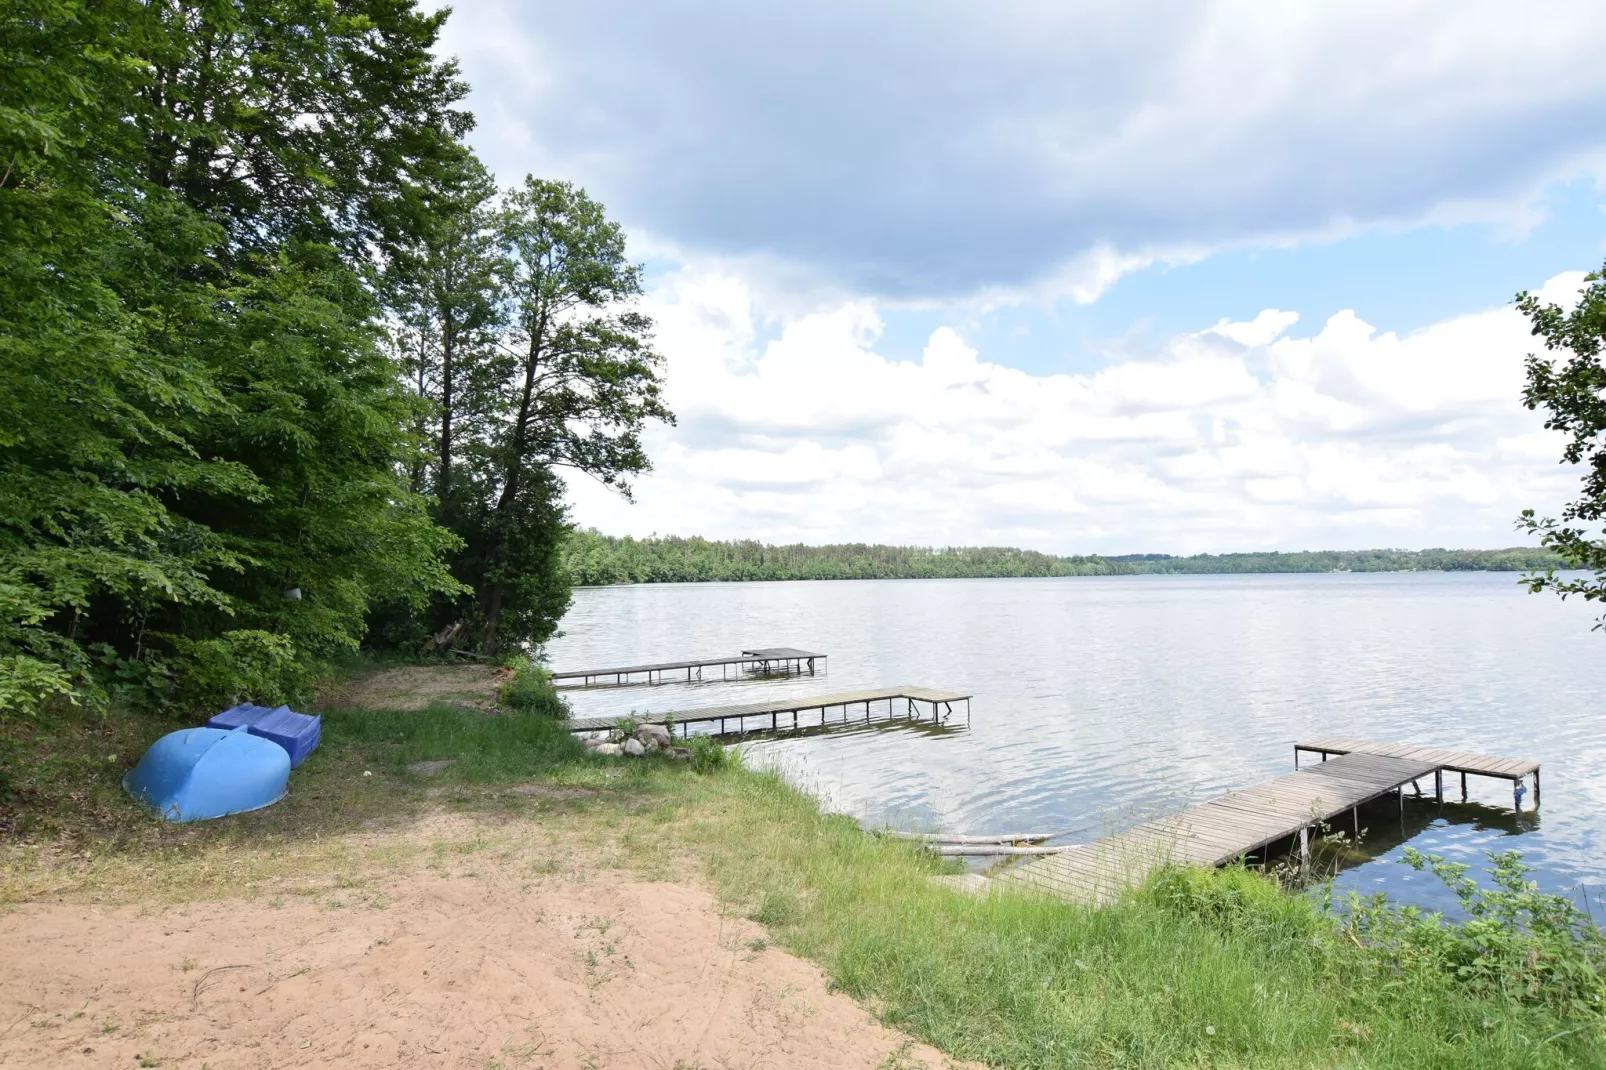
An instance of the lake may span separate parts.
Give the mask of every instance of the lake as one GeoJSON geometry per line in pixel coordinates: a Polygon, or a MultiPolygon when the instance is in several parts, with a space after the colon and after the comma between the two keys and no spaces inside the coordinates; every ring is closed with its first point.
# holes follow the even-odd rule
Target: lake
{"type": "Polygon", "coordinates": [[[566,692],[580,716],[663,710],[908,683],[975,693],[970,724],[951,731],[889,726],[750,743],[751,760],[777,765],[795,782],[868,825],[967,833],[1065,829],[1065,842],[1082,842],[1165,812],[1292,771],[1292,741],[1322,735],[1418,743],[1541,761],[1544,806],[1514,815],[1509,782],[1470,777],[1470,802],[1460,803],[1458,779],[1446,773],[1446,806],[1408,798],[1404,825],[1392,800],[1363,812],[1367,839],[1335,879],[1338,890],[1380,891],[1439,910],[1455,907],[1436,879],[1399,863],[1404,844],[1476,864],[1494,850],[1519,849],[1543,888],[1586,898],[1600,916],[1599,885],[1606,885],[1606,722],[1601,703],[1606,637],[1590,628],[1598,607],[1525,592],[1512,573],[1410,573],[643,585],[580,589],[547,653],[555,669],[730,655],[745,647],[794,646],[829,654],[820,676],[566,692]]]}

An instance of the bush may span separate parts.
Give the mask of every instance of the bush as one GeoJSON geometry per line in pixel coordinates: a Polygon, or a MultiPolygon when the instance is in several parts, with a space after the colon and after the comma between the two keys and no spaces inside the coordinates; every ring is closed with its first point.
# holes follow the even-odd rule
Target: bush
{"type": "MultiPolygon", "coordinates": [[[[242,701],[271,706],[310,698],[315,673],[312,665],[302,656],[288,636],[261,630],[234,630],[212,639],[196,640],[173,637],[171,641],[177,655],[170,664],[174,698],[186,709],[221,710],[242,701]]],[[[136,669],[169,668],[153,660],[118,659],[119,678],[136,669]]],[[[143,690],[151,695],[161,695],[163,690],[147,682],[143,690]]]]}
{"type": "Polygon", "coordinates": [[[699,773],[708,774],[724,768],[731,763],[731,754],[711,735],[695,735],[690,738],[691,760],[693,769],[699,773]]]}
{"type": "Polygon", "coordinates": [[[512,712],[566,718],[569,712],[567,705],[551,686],[549,675],[538,665],[526,658],[512,665],[513,673],[503,684],[499,692],[499,703],[502,708],[512,712]]]}
{"type": "Polygon", "coordinates": [[[1350,895],[1348,929],[1391,972],[1413,972],[1451,982],[1475,995],[1542,1005],[1564,1017],[1606,1018],[1606,937],[1568,898],[1542,893],[1524,877],[1530,870],[1515,851],[1491,854],[1493,889],[1484,889],[1468,876],[1469,866],[1407,848],[1404,861],[1417,870],[1430,869],[1456,895],[1469,920],[1448,924],[1441,915],[1389,904],[1381,894],[1363,898],[1350,895]]]}

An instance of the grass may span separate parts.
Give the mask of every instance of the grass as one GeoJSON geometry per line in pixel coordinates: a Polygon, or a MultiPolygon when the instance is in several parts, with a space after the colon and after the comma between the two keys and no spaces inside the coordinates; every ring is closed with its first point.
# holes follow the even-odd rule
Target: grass
{"type": "Polygon", "coordinates": [[[1011,1067],[1307,1067],[1568,1067],[1606,1064],[1601,1020],[1567,1020],[1514,1000],[1470,998],[1437,974],[1379,971],[1375,958],[1346,940],[1317,901],[1283,892],[1264,877],[1245,871],[1189,874],[1213,890],[1210,896],[1177,899],[1156,886],[1101,910],[1012,893],[974,900],[928,881],[942,866],[913,847],[868,837],[849,819],[822,814],[814,802],[771,776],[740,771],[702,781],[693,798],[673,800],[663,818],[696,846],[720,895],[768,927],[778,942],[824,965],[833,984],[876,1009],[882,1019],[956,1056],[1011,1067]],[[1236,902],[1231,911],[1200,908],[1200,902],[1236,902]]]}
{"type": "Polygon", "coordinates": [[[704,877],[728,907],[767,926],[767,941],[818,962],[833,983],[894,1025],[956,1057],[1009,1067],[1564,1067],[1606,1065],[1606,1038],[1599,1015],[1571,1016],[1517,997],[1473,993],[1443,973],[1385,959],[1359,946],[1316,900],[1287,893],[1248,871],[1173,874],[1111,907],[1094,909],[1013,893],[975,900],[928,881],[951,866],[908,844],[879,840],[774,777],[732,765],[697,774],[687,762],[587,758],[556,718],[436,707],[421,711],[330,711],[321,749],[297,772],[292,796],[266,811],[193,826],[167,826],[134,812],[115,785],[128,760],[168,725],[134,718],[66,724],[69,731],[22,741],[11,838],[0,851],[0,897],[307,895],[354,905],[374,899],[371,875],[419,865],[466,876],[496,864],[559,880],[568,868],[616,869],[640,878],[704,877]],[[390,835],[441,812],[467,816],[453,839],[390,835]],[[449,760],[454,763],[429,777],[408,772],[413,762],[449,760]]]}

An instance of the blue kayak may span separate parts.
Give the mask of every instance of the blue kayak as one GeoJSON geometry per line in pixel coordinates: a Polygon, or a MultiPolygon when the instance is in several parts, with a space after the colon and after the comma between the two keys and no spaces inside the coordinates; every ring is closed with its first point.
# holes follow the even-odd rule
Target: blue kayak
{"type": "Polygon", "coordinates": [[[244,727],[230,731],[208,728],[195,728],[175,731],[158,739],[123,780],[123,788],[135,799],[168,821],[187,822],[210,819],[269,806],[285,797],[291,765],[288,753],[281,746],[252,734],[244,727]]]}

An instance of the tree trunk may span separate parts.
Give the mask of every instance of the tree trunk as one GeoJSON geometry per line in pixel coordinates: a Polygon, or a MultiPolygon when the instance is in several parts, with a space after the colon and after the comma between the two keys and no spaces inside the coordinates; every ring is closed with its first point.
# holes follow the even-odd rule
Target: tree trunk
{"type": "Polygon", "coordinates": [[[443,310],[442,335],[442,407],[438,459],[437,495],[442,509],[446,508],[450,496],[452,463],[455,350],[454,326],[449,308],[443,310]]]}
{"type": "MultiPolygon", "coordinates": [[[[487,570],[495,573],[505,552],[507,536],[507,514],[511,509],[521,485],[524,452],[527,447],[536,373],[542,355],[546,317],[543,312],[531,334],[524,365],[524,383],[507,456],[502,489],[492,523],[492,543],[487,556],[487,570]]],[[[486,601],[486,622],[484,648],[487,653],[495,653],[503,599],[503,586],[498,580],[493,582],[486,601]]]]}
{"type": "MultiPolygon", "coordinates": [[[[428,418],[427,413],[420,411],[416,431],[418,436],[419,450],[411,466],[409,477],[409,489],[415,494],[423,493],[426,461],[421,444],[426,440],[428,418]]],[[[420,400],[427,400],[426,387],[427,383],[426,376],[427,342],[424,327],[419,328],[419,338],[416,388],[420,400]]]]}
{"type": "Polygon", "coordinates": [[[496,655],[499,651],[498,631],[503,601],[503,585],[499,582],[493,582],[488,593],[486,607],[487,620],[482,648],[486,655],[496,655]]]}

